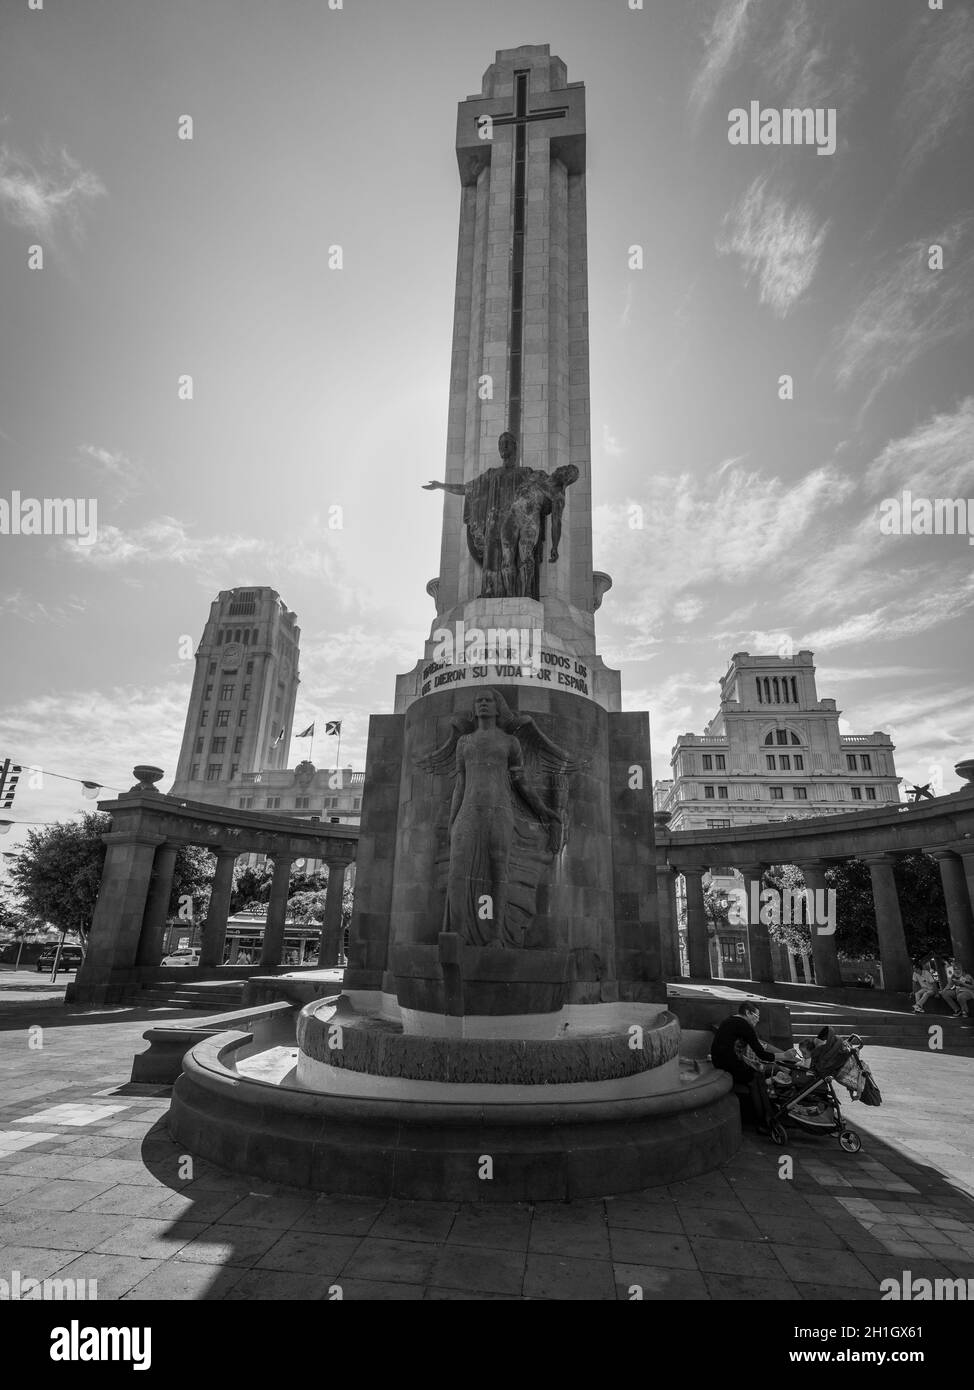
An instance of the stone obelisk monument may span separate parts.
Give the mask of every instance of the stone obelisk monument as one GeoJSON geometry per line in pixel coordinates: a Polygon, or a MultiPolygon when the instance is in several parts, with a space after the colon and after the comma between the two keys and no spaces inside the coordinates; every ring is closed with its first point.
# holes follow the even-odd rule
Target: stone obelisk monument
{"type": "MultiPolygon", "coordinates": [[[[592,571],[583,89],[544,45],[500,51],[485,75],[482,94],[460,103],[457,142],[462,192],[446,476],[426,486],[445,492],[440,572],[428,587],[437,609],[423,656],[397,683],[395,712],[371,719],[357,860],[356,892],[342,996],[308,1002],[297,1019],[297,1062],[284,1105],[275,1109],[268,1086],[243,1121],[246,1132],[258,1114],[274,1135],[260,1171],[326,1190],[471,1201],[563,1199],[633,1190],[702,1172],[731,1156],[740,1140],[740,1121],[728,1074],[681,1066],[681,1025],[666,1007],[657,916],[648,715],[620,711],[619,678],[596,655],[594,615],[609,579],[592,571]]],[[[212,1102],[182,1080],[175,1128],[243,1167],[254,1161],[232,1123],[213,1135],[212,1102]]]]}
{"type": "Polygon", "coordinates": [[[444,491],[440,571],[428,587],[437,609],[422,659],[397,682],[395,715],[374,717],[371,728],[346,994],[360,1006],[397,1003],[407,1031],[552,1036],[564,1026],[563,1007],[624,999],[663,1000],[655,886],[648,715],[620,713],[620,677],[597,656],[594,615],[611,580],[592,568],[584,85],[568,82],[565,64],[541,45],[499,51],[484,76],[481,94],[459,104],[456,142],[461,193],[446,476],[425,486],[444,491]]]}

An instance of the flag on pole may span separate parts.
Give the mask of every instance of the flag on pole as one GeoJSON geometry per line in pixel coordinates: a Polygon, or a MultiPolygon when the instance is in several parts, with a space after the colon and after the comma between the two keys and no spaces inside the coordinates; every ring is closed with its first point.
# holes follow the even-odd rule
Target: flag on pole
{"type": "Polygon", "coordinates": [[[315,730],[315,724],[314,722],[306,728],[303,732],[298,734],[297,737],[300,738],[313,737],[315,730]]]}
{"type": "Polygon", "coordinates": [[[284,737],[285,729],[282,727],[279,734],[272,744],[272,747],[276,747],[280,744],[284,737]]]}
{"type": "Polygon", "coordinates": [[[340,720],[327,721],[325,728],[326,735],[340,735],[341,733],[342,722],[340,720]]]}

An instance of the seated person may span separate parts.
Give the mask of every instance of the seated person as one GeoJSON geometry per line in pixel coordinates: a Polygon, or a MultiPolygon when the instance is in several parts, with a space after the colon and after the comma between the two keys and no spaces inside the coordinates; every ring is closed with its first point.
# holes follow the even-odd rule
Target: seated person
{"type": "Polygon", "coordinates": [[[954,1013],[963,1017],[974,1017],[974,977],[958,964],[947,987],[942,990],[942,997],[954,1013]]]}
{"type": "Polygon", "coordinates": [[[764,1066],[787,1054],[764,1046],[757,1036],[756,1027],[760,1019],[759,1005],[753,1001],[745,1001],[740,1006],[737,1014],[725,1019],[718,1027],[710,1055],[714,1066],[730,1073],[736,1084],[746,1087],[756,1116],[759,1132],[767,1133],[770,1127],[771,1115],[770,1102],[764,1080],[764,1066]]]}
{"type": "Polygon", "coordinates": [[[925,1004],[929,999],[938,995],[940,991],[939,977],[936,970],[935,962],[932,957],[928,963],[921,963],[920,969],[914,972],[914,1000],[913,1011],[923,1013],[925,1004]]]}

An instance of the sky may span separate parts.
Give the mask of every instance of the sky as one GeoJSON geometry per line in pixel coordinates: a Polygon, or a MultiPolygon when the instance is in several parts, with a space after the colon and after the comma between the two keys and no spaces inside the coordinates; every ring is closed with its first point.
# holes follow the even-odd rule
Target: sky
{"type": "Polygon", "coordinates": [[[443,502],[420,485],[444,472],[459,190],[454,144],[456,103],[476,92],[496,49],[545,42],[586,85],[594,562],[615,579],[596,620],[600,655],[622,670],[624,708],[650,711],[655,777],[667,776],[674,737],[706,725],[732,652],[815,651],[819,696],[837,700],[844,732],[889,731],[901,776],[955,791],[954,763],[974,754],[970,691],[974,553],[966,535],[883,534],[879,526],[885,498],[970,499],[974,532],[974,178],[974,12],[953,0],[643,0],[343,0],[42,0],[0,1],[0,496],[95,499],[98,536],[0,535],[0,755],[46,770],[18,793],[7,851],[36,823],[93,808],[69,776],[127,790],[139,761],[174,772],[192,678],[192,650],[218,590],[268,583],[297,614],[303,636],[296,730],[315,720],[343,719],[342,761],[363,767],[369,714],[392,710],[395,673],[413,667],[435,614],[424,587],[437,567],[443,502]],[[834,109],[836,148],[730,143],[730,112],[751,105],[834,109]]]}

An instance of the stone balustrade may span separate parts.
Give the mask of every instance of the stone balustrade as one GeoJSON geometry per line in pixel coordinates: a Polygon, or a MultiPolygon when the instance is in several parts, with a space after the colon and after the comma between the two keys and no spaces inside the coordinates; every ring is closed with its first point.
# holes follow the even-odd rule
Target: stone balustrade
{"type": "MultiPolygon", "coordinates": [[[[221,977],[223,960],[235,862],[241,854],[267,855],[275,866],[259,970],[265,973],[279,968],[283,949],[287,898],[292,861],[299,858],[323,860],[329,872],[318,965],[333,966],[339,958],[342,897],[346,868],[355,860],[358,827],[316,822],[272,812],[250,811],[186,801],[159,793],[154,784],[164,775],[159,768],[136,767],[137,785],[116,800],[99,802],[99,809],[111,813],[112,829],[104,836],[107,851],[84,963],[68,991],[68,1002],[88,1004],[116,1003],[142,985],[158,979],[178,848],[195,844],[212,852],[215,860],[209,908],[203,928],[199,968],[180,968],[180,980],[221,977]]],[[[244,967],[227,967],[235,978],[246,972],[244,967]]]]}

